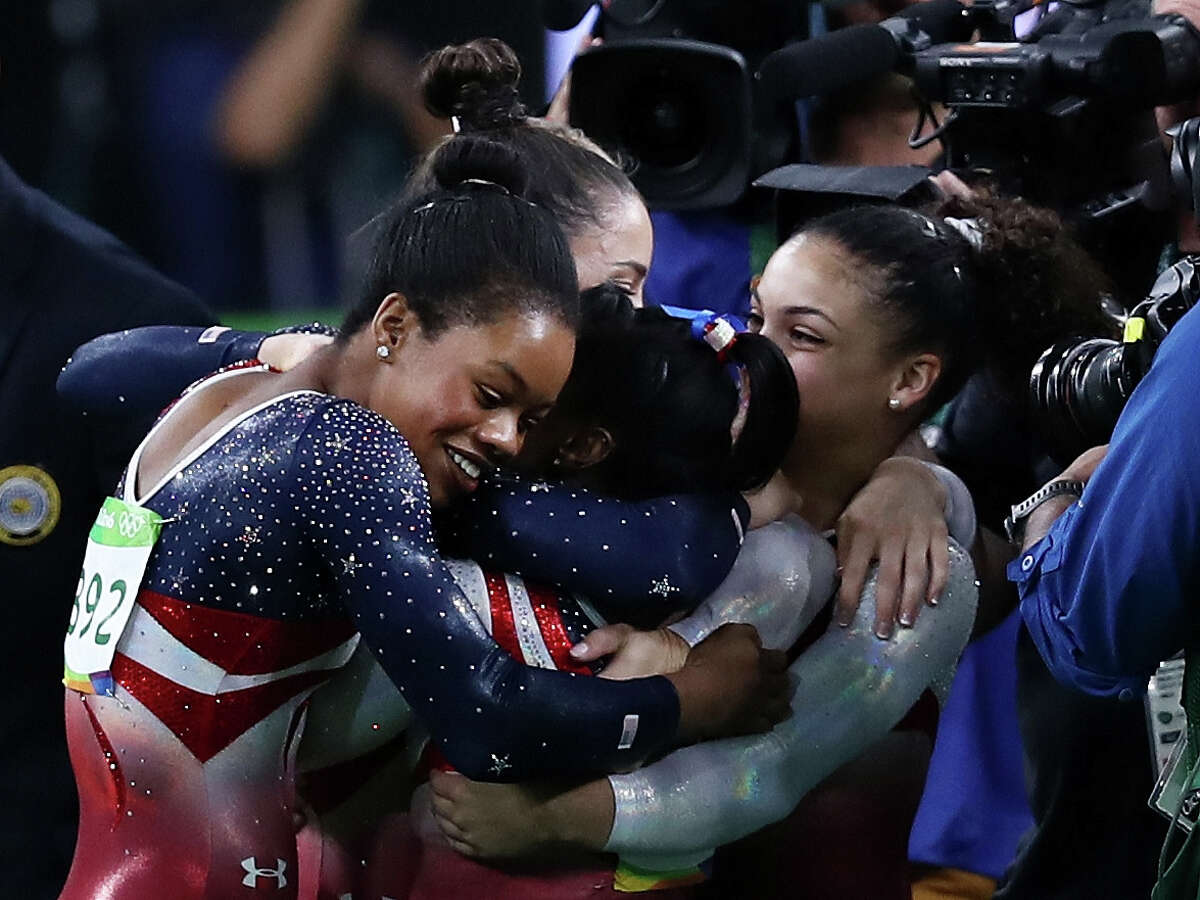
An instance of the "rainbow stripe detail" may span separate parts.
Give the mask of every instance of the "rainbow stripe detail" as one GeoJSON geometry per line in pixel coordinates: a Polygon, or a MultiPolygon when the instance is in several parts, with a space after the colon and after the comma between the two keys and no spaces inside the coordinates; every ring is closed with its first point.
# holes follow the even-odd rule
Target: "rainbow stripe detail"
{"type": "Polygon", "coordinates": [[[614,874],[613,885],[615,892],[636,893],[699,884],[708,878],[699,866],[676,870],[662,870],[658,871],[643,869],[621,860],[614,874]]]}
{"type": "Polygon", "coordinates": [[[69,689],[84,694],[97,694],[109,696],[114,696],[114,681],[110,671],[106,670],[88,675],[75,672],[65,665],[62,683],[69,689]]]}

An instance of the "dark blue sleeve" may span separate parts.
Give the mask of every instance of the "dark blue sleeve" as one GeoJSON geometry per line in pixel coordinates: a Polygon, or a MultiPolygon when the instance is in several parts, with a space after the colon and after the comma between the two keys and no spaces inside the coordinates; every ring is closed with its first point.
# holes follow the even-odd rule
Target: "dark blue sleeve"
{"type": "Polygon", "coordinates": [[[1089,481],[1082,498],[1059,518],[1046,536],[1009,564],[1009,575],[1018,585],[1023,619],[1034,643],[1057,679],[1088,693],[1131,698],[1143,692],[1158,663],[1197,638],[1196,602],[1200,585],[1200,398],[1196,392],[1200,371],[1195,349],[1200,345],[1200,307],[1188,312],[1164,342],[1146,378],[1137,387],[1117,422],[1107,455],[1089,481]]]}
{"type": "Polygon", "coordinates": [[[624,501],[602,496],[586,489],[509,474],[489,474],[476,492],[439,523],[439,534],[453,552],[538,581],[554,583],[587,596],[608,620],[655,625],[671,612],[692,608],[720,585],[735,561],[750,513],[743,499],[734,493],[677,495],[641,501],[624,501]]]}
{"type": "Polygon", "coordinates": [[[266,333],[236,331],[216,326],[206,328],[166,326],[146,326],[103,335],[84,344],[76,350],[59,375],[57,389],[60,399],[75,413],[105,418],[143,418],[157,414],[194,382],[208,374],[233,363],[255,358],[266,333]]]}
{"type": "Polygon", "coordinates": [[[488,634],[440,558],[434,542],[425,480],[404,439],[381,417],[345,400],[329,404],[311,423],[297,445],[290,476],[306,510],[306,539],[321,559],[372,652],[453,765],[474,779],[514,781],[538,776],[596,774],[627,769],[670,746],[678,726],[679,706],[674,686],[662,676],[622,682],[524,666],[498,646],[488,634]]]}

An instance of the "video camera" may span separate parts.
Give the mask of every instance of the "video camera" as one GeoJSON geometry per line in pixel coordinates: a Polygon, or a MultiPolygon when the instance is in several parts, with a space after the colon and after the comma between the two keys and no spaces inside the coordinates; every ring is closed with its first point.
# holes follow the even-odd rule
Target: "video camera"
{"type": "MultiPolygon", "coordinates": [[[[605,0],[595,30],[605,42],[578,55],[572,67],[569,121],[632,165],[631,177],[652,209],[684,209],[726,206],[740,200],[753,177],[787,160],[798,129],[790,103],[762,99],[751,75],[755,66],[787,40],[807,35],[807,5],[787,0],[639,0],[605,0]]],[[[543,21],[552,30],[564,30],[577,24],[593,3],[588,0],[543,0],[543,21]]]]}
{"type": "Polygon", "coordinates": [[[911,76],[921,112],[909,144],[915,148],[940,138],[946,167],[968,178],[985,175],[1001,193],[1021,196],[1058,211],[1126,293],[1140,293],[1155,269],[1160,248],[1169,235],[1172,199],[1167,161],[1152,109],[1194,95],[1200,87],[1200,34],[1178,15],[1148,15],[1146,4],[1120,0],[1091,3],[1060,2],[1034,6],[1026,0],[979,0],[968,8],[954,0],[930,0],[878,25],[855,26],[781,49],[765,58],[758,77],[774,96],[804,97],[839,92],[890,70],[911,76]],[[940,122],[934,104],[947,110],[940,122]],[[933,132],[917,137],[931,123],[933,132]]]}

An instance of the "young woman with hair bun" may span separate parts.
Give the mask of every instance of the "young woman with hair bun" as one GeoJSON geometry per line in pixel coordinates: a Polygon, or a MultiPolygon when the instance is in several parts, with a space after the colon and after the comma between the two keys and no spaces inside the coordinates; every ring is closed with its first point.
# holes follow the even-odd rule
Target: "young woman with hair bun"
{"type": "MultiPolygon", "coordinates": [[[[671,491],[706,491],[719,509],[726,493],[759,486],[772,475],[791,439],[797,401],[794,382],[778,348],[753,334],[727,332],[719,349],[700,327],[653,310],[634,310],[622,290],[606,284],[584,293],[576,359],[558,405],[533,434],[528,450],[510,463],[525,474],[499,479],[490,475],[443,525],[444,536],[458,534],[460,548],[479,557],[511,558],[507,505],[524,510],[525,556],[555,557],[583,568],[582,553],[603,569],[609,557],[622,560],[622,579],[644,559],[682,545],[681,559],[701,562],[705,544],[714,543],[695,507],[659,535],[662,551],[636,543],[653,523],[641,524],[643,514],[663,518],[661,507],[685,506],[686,498],[654,500],[671,491]],[[547,476],[570,478],[573,502],[546,521],[547,476]],[[618,527],[617,517],[634,519],[635,531],[618,527]],[[574,555],[564,555],[563,536],[573,542],[574,555]],[[575,518],[575,506],[588,513],[586,522],[575,518]],[[604,491],[604,496],[588,494],[582,484],[604,491]]],[[[297,764],[312,787],[315,804],[333,796],[335,806],[345,801],[328,766],[384,749],[412,718],[412,711],[369,655],[360,651],[312,699],[297,764]]],[[[573,594],[460,559],[450,564],[456,579],[481,618],[517,659],[586,674],[588,667],[565,656],[552,637],[560,631],[576,642],[599,622],[582,614],[573,594]],[[496,624],[519,609],[517,597],[527,595],[540,603],[544,637],[515,640],[496,624]],[[507,586],[503,595],[476,591],[489,578],[507,586]],[[549,659],[539,659],[528,640],[554,648],[549,659]]],[[[410,879],[478,875],[454,854],[442,859],[436,846],[417,856],[405,819],[388,818],[376,836],[379,852],[355,851],[373,860],[365,870],[343,859],[345,844],[306,829],[300,866],[310,878],[319,870],[323,890],[337,894],[369,888],[390,896],[404,896],[410,879]]],[[[592,602],[607,618],[655,623],[671,611],[687,607],[694,590],[678,582],[660,595],[629,597],[599,589],[592,602]]],[[[594,881],[595,871],[576,867],[555,887],[594,881]]],[[[354,781],[378,771],[378,757],[356,765],[354,781]]],[[[89,367],[97,361],[90,347],[71,366],[89,367]]],[[[376,807],[391,810],[403,797],[390,797],[376,807]]],[[[587,575],[572,568],[577,583],[587,575]]],[[[69,381],[81,377],[69,367],[69,381]]]]}
{"type": "MultiPolygon", "coordinates": [[[[644,283],[653,252],[653,232],[647,207],[633,184],[615,160],[578,129],[527,115],[516,94],[522,67],[508,45],[493,38],[480,38],[464,44],[448,46],[429,55],[422,64],[421,85],[426,106],[434,116],[453,122],[459,134],[483,134],[512,148],[535,176],[529,198],[549,211],[564,229],[575,258],[580,284],[584,289],[608,281],[623,289],[637,306],[642,306],[644,283]]],[[[451,136],[416,168],[412,189],[422,189],[439,154],[456,139],[451,136]]]]}
{"type": "Polygon", "coordinates": [[[635,499],[697,490],[749,492],[762,488],[774,474],[793,435],[797,395],[778,348],[762,337],[738,329],[736,319],[699,314],[690,322],[655,308],[634,309],[623,291],[610,283],[584,292],[582,300],[586,313],[577,344],[574,367],[559,401],[527,443],[516,464],[524,471],[559,471],[579,484],[619,498],[635,499]],[[727,342],[714,351],[713,342],[727,342]]]}

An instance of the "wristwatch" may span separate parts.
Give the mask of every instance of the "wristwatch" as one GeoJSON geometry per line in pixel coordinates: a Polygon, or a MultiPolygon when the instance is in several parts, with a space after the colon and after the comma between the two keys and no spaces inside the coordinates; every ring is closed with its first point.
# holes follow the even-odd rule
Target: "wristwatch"
{"type": "Polygon", "coordinates": [[[1022,540],[1026,520],[1033,511],[1047,501],[1057,496],[1066,495],[1080,497],[1084,491],[1085,482],[1073,480],[1055,480],[1047,484],[1020,503],[1011,507],[1010,514],[1004,521],[1004,527],[1010,542],[1018,543],[1022,540]]]}

